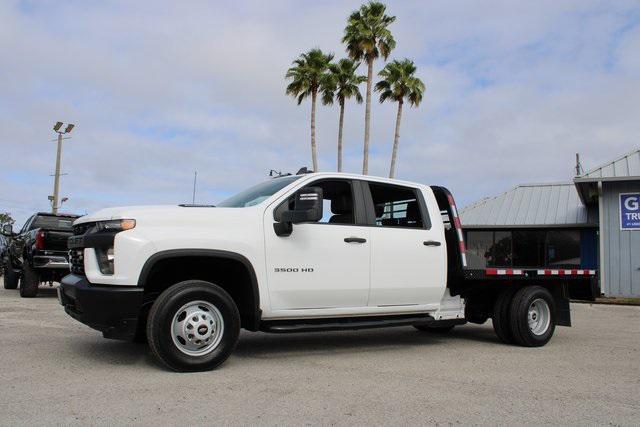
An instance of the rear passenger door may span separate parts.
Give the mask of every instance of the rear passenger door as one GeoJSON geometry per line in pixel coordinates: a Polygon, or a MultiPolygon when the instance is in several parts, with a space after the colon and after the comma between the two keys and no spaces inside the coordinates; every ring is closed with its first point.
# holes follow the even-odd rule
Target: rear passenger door
{"type": "Polygon", "coordinates": [[[417,188],[368,181],[367,186],[369,190],[364,193],[371,225],[371,272],[369,306],[399,306],[433,304],[439,303],[443,295],[446,284],[446,245],[442,220],[430,221],[429,211],[439,214],[436,200],[431,192],[423,192],[417,188]]]}

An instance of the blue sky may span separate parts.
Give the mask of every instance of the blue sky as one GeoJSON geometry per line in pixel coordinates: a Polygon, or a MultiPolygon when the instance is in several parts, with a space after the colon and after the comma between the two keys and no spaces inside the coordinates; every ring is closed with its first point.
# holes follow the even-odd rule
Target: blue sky
{"type": "MultiPolygon", "coordinates": [[[[0,75],[0,210],[13,212],[19,223],[35,210],[47,210],[55,158],[52,125],[56,120],[77,123],[72,139],[65,142],[61,196],[70,197],[63,210],[83,213],[114,205],[189,202],[194,169],[198,169],[198,202],[216,203],[227,195],[266,178],[269,169],[292,171],[310,163],[308,102],[299,107],[284,95],[284,73],[296,55],[315,46],[345,56],[340,40],[347,15],[361,3],[348,1],[196,2],[171,2],[7,1],[0,2],[0,51],[4,52],[0,75]]],[[[398,18],[391,28],[398,42],[391,58],[412,58],[427,86],[424,102],[418,109],[405,109],[401,131],[398,178],[448,186],[463,206],[521,183],[571,179],[575,152],[580,152],[585,166],[589,168],[640,146],[640,4],[636,1],[582,1],[495,2],[388,1],[389,12],[398,18]]],[[[387,175],[396,105],[373,105],[371,174],[387,175]]],[[[345,163],[347,171],[359,172],[361,164],[364,107],[351,102],[347,107],[345,129],[345,163]]],[[[320,106],[317,129],[321,170],[335,170],[338,108],[320,106]]]]}

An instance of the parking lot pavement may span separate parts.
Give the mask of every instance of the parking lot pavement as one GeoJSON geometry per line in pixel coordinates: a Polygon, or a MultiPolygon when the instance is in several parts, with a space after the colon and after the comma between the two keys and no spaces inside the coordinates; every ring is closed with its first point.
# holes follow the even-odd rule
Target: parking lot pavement
{"type": "Polygon", "coordinates": [[[458,327],[448,336],[434,336],[407,327],[347,332],[283,335],[243,332],[236,353],[218,370],[204,373],[179,374],[166,371],[155,362],[145,345],[108,340],[66,315],[58,304],[54,290],[44,288],[37,299],[20,299],[17,291],[0,290],[0,425],[30,424],[270,424],[504,424],[525,423],[638,425],[640,421],[640,307],[572,304],[574,328],[557,328],[556,335],[546,347],[533,349],[502,345],[496,340],[490,324],[458,327]]]}

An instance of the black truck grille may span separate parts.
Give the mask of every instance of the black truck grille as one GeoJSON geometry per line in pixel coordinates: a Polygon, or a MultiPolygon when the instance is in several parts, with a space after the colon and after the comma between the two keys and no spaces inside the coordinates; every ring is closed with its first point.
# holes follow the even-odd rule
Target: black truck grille
{"type": "Polygon", "coordinates": [[[83,275],[85,274],[84,267],[84,249],[70,249],[69,252],[69,260],[71,272],[75,274],[83,275]]]}
{"type": "Polygon", "coordinates": [[[73,227],[74,235],[70,237],[68,241],[69,251],[69,259],[70,269],[73,274],[85,275],[84,264],[84,248],[83,235],[94,225],[91,223],[84,223],[73,227]]]}

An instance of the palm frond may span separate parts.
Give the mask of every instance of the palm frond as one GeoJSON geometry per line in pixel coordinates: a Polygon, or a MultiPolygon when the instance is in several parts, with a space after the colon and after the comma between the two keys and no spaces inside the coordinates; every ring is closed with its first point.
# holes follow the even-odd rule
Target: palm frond
{"type": "Polygon", "coordinates": [[[395,47],[395,42],[388,28],[395,20],[394,16],[386,15],[386,6],[379,2],[371,1],[361,6],[358,10],[351,13],[347,21],[342,41],[346,46],[346,50],[350,58],[358,61],[364,58],[368,61],[376,59],[381,55],[386,59],[395,47]]]}
{"type": "Polygon", "coordinates": [[[325,81],[329,66],[334,56],[332,53],[325,53],[317,47],[301,54],[292,62],[292,66],[287,71],[284,78],[291,81],[285,89],[285,93],[297,99],[298,106],[306,98],[316,93],[327,85],[325,81]]]}
{"type": "Polygon", "coordinates": [[[378,74],[381,80],[376,83],[375,90],[380,93],[380,101],[381,103],[387,100],[392,100],[398,102],[407,99],[412,106],[418,106],[422,101],[425,89],[425,85],[415,74],[417,68],[412,60],[407,59],[402,60],[395,60],[387,64],[378,74]]]}

